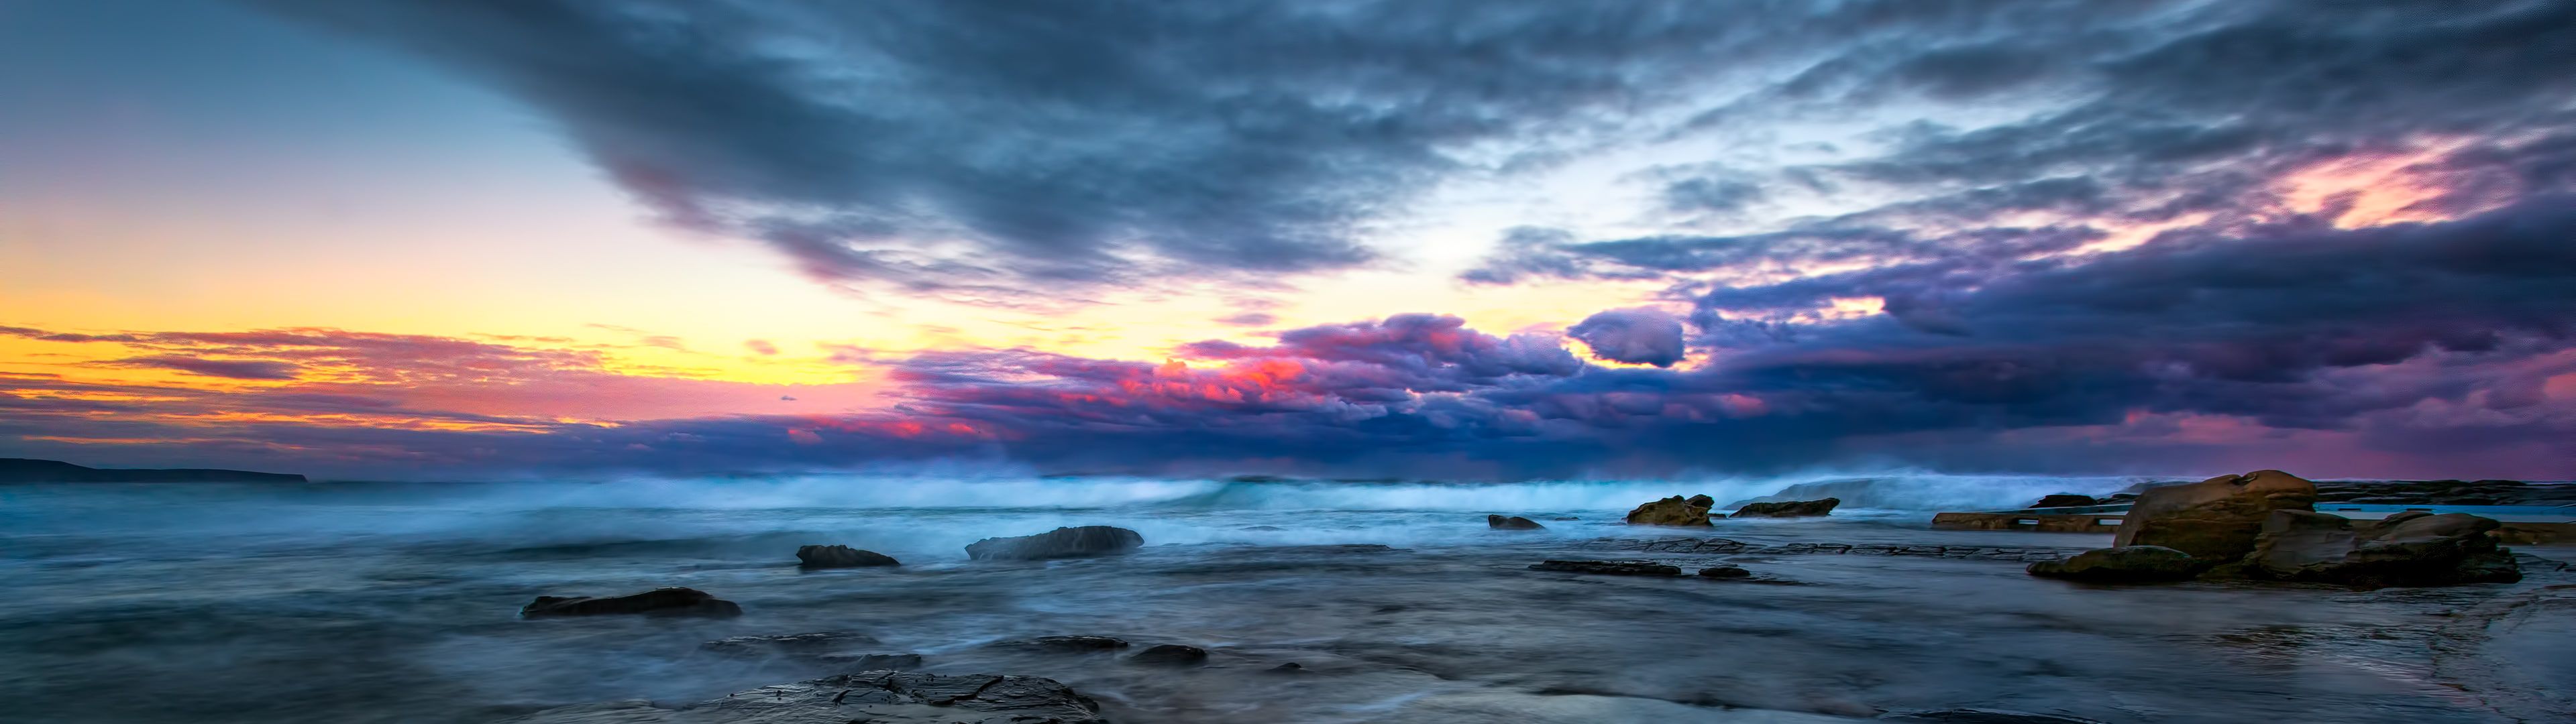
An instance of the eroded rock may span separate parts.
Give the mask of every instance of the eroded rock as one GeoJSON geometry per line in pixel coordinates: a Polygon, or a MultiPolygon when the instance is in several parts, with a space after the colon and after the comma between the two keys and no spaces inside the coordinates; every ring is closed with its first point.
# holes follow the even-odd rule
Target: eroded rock
{"type": "Polygon", "coordinates": [[[801,567],[814,569],[893,566],[899,566],[900,562],[891,557],[871,551],[856,549],[843,545],[807,545],[799,548],[796,554],[801,567]]]}
{"type": "Polygon", "coordinates": [[[1810,517],[1827,515],[1842,502],[1838,499],[1829,497],[1817,500],[1749,503],[1734,512],[1730,517],[1810,517]]]}
{"type": "Polygon", "coordinates": [[[1703,568],[1698,571],[1697,575],[1704,578],[1725,579],[1746,578],[1751,576],[1750,571],[1741,567],[1728,565],[1722,565],[1703,568]]]}
{"type": "Polygon", "coordinates": [[[1027,536],[987,538],[965,547],[972,560],[1039,560],[1101,556],[1127,553],[1143,545],[1143,537],[1135,531],[1111,526],[1082,526],[1078,527],[1061,527],[1046,533],[1027,536]]]}
{"type": "Polygon", "coordinates": [[[2316,489],[2311,482],[2277,470],[2264,470],[2242,475],[2219,476],[2197,483],[2154,487],[2143,490],[2115,533],[2114,547],[2149,545],[2174,549],[2204,561],[2236,561],[2251,552],[2265,522],[2274,510],[2311,511],[2316,489]]]}
{"type": "Polygon", "coordinates": [[[1487,519],[1490,529],[1513,530],[1532,530],[1543,529],[1544,526],[1526,517],[1514,516],[1488,515],[1487,519]]]}
{"type": "Polygon", "coordinates": [[[2514,557],[2487,534],[2501,525],[2495,520],[2463,513],[2433,514],[2421,511],[2403,512],[2378,521],[2359,521],[2308,511],[2274,510],[2261,529],[2255,549],[2233,573],[2279,580],[2331,583],[2366,588],[2515,582],[2521,579],[2514,557]]]}
{"type": "Polygon", "coordinates": [[[1627,514],[1625,523],[1638,525],[1687,526],[1710,526],[1709,510],[1713,501],[1704,494],[1686,499],[1681,496],[1674,496],[1640,505],[1627,514]]]}
{"type": "Polygon", "coordinates": [[[616,597],[570,597],[540,596],[522,608],[521,616],[527,618],[633,614],[667,616],[733,617],[741,614],[740,606],[732,602],[718,599],[702,591],[680,587],[669,587],[616,597]]]}
{"type": "Polygon", "coordinates": [[[912,724],[1105,724],[1097,703],[1058,682],[1044,678],[982,674],[940,675],[910,672],[872,671],[759,688],[680,707],[663,707],[641,700],[575,706],[546,710],[508,721],[518,724],[734,724],[742,722],[912,724]]]}
{"type": "Polygon", "coordinates": [[[2030,575],[2045,577],[2097,582],[2151,582],[2184,580],[2194,577],[2207,567],[2206,563],[2176,549],[2150,545],[2139,545],[2086,551],[2065,559],[2035,562],[2026,569],[2030,575]]]}

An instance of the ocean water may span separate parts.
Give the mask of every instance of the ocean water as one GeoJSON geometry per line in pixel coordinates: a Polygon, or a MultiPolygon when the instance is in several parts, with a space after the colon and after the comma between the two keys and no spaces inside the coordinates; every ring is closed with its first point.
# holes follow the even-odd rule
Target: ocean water
{"type": "Polygon", "coordinates": [[[638,698],[680,703],[834,672],[811,659],[722,657],[698,644],[730,636],[854,630],[881,641],[862,652],[923,654],[926,672],[1045,675],[1096,698],[1115,722],[1862,722],[1883,712],[1978,707],[2126,722],[2486,722],[2566,715],[2568,682],[2542,673],[2576,668],[2565,581],[2376,592],[2220,585],[2085,586],[2028,578],[2017,562],[1920,556],[1666,554],[1633,551],[1642,541],[1690,534],[1769,544],[1803,542],[2077,549],[2107,545],[2108,535],[1930,531],[1934,510],[2015,507],[2050,492],[2112,492],[2137,479],[1899,475],[1843,487],[1847,506],[1828,519],[1725,522],[1703,533],[1618,525],[1627,507],[1666,495],[1706,493],[1726,502],[1772,494],[1801,480],[1549,482],[1492,485],[879,475],[577,483],[221,485],[195,483],[0,486],[0,721],[46,722],[483,722],[563,704],[638,698]],[[718,620],[629,617],[521,621],[516,610],[536,595],[616,595],[661,586],[692,586],[742,604],[744,617],[718,620]],[[1135,555],[1042,563],[967,561],[962,547],[978,539],[1089,523],[1135,528],[1149,544],[1135,555]],[[988,647],[1006,639],[1075,633],[1208,648],[1208,666],[1181,670],[1125,664],[1114,654],[1059,654],[988,647]],[[1730,562],[1756,571],[1761,583],[1590,576],[1526,570],[1547,558],[1650,558],[1688,567],[1730,562]],[[842,543],[899,557],[902,568],[799,572],[792,551],[806,543],[842,543]],[[1526,515],[1550,527],[1540,532],[1488,531],[1484,513],[1526,515]]]}

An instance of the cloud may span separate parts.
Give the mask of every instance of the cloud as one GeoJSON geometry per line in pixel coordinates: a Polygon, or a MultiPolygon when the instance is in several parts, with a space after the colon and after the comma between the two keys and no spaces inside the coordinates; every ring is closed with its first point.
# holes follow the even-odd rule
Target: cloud
{"type": "Polygon", "coordinates": [[[294,380],[299,367],[291,363],[260,360],[223,360],[171,355],[121,359],[104,363],[116,366],[147,367],[177,370],[205,376],[250,380],[294,380]]]}
{"type": "Polygon", "coordinates": [[[1605,311],[1595,314],[1567,330],[1567,334],[1591,347],[1596,356],[1615,361],[1669,367],[1683,359],[1685,352],[1684,328],[1681,321],[1669,314],[1653,308],[1632,308],[1605,311]]]}

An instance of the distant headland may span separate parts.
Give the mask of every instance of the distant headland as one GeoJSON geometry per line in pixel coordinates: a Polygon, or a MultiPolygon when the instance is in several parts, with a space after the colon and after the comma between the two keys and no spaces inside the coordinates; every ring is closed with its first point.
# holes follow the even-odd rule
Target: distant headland
{"type": "Polygon", "coordinates": [[[307,482],[304,475],[219,469],[115,469],[93,468],[60,461],[36,459],[0,458],[0,483],[117,482],[307,482]]]}

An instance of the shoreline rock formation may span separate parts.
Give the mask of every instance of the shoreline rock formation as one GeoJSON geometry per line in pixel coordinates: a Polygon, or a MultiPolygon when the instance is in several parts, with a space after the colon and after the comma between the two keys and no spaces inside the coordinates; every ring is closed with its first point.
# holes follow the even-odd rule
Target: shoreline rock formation
{"type": "Polygon", "coordinates": [[[795,552],[802,568],[815,569],[900,566],[900,562],[892,557],[866,550],[855,549],[845,545],[804,545],[795,552]]]}
{"type": "Polygon", "coordinates": [[[1679,567],[1643,560],[1609,561],[1589,560],[1548,560],[1528,566],[1530,570],[1618,575],[1665,576],[1678,576],[1683,573],[1679,567]]]}
{"type": "Polygon", "coordinates": [[[1729,517],[1812,517],[1829,515],[1841,502],[1838,498],[1829,497],[1817,500],[1749,503],[1741,507],[1729,517]]]}
{"type": "Polygon", "coordinates": [[[1494,515],[1488,514],[1487,521],[1490,529],[1505,530],[1535,530],[1544,529],[1544,526],[1526,517],[1494,515]]]}
{"type": "Polygon", "coordinates": [[[969,545],[965,549],[972,560],[1044,560],[1101,556],[1127,553],[1143,545],[1143,537],[1135,531],[1111,526],[1082,526],[1078,527],[1061,527],[1046,533],[1026,536],[986,538],[969,545]]]}
{"type": "Polygon", "coordinates": [[[1626,515],[1625,522],[1634,525],[1686,526],[1711,526],[1709,512],[1715,501],[1705,495],[1697,495],[1686,499],[1681,496],[1673,496],[1640,505],[1626,515]]]}
{"type": "Polygon", "coordinates": [[[2458,513],[2403,512],[2378,521],[2358,521],[2313,511],[2316,484],[2276,469],[2218,477],[2198,483],[2155,487],[2143,490],[2115,533],[2113,548],[2083,552],[2067,559],[2035,562],[2026,571],[2035,576],[2106,582],[2146,582],[2180,580],[2267,580],[2326,583],[2365,588],[2520,581],[2514,555],[2489,534],[2501,525],[2492,519],[2458,513]]]}
{"type": "Polygon", "coordinates": [[[742,611],[738,604],[717,598],[703,591],[681,587],[666,587],[638,593],[612,597],[572,597],[540,596],[522,608],[521,617],[527,618],[617,615],[732,617],[741,615],[742,611]]]}

